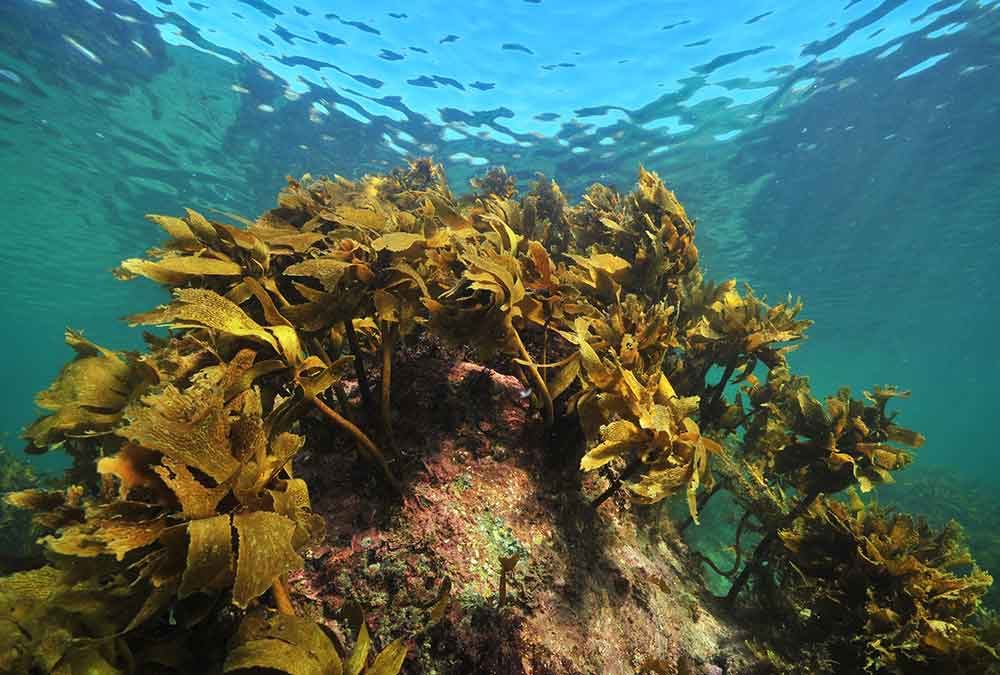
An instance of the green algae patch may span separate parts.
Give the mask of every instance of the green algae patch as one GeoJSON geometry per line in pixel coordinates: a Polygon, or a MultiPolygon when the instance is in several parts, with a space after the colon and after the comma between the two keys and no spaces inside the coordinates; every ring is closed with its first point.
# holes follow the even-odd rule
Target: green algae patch
{"type": "Polygon", "coordinates": [[[496,554],[497,559],[514,555],[526,557],[528,551],[522,543],[518,541],[510,527],[506,525],[502,519],[487,511],[477,518],[477,525],[482,535],[490,545],[490,552],[496,554]]]}

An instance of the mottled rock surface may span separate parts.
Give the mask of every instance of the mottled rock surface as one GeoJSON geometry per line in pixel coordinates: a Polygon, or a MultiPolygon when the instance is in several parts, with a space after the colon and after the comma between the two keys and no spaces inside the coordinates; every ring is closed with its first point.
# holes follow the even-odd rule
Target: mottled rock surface
{"type": "Polygon", "coordinates": [[[393,375],[394,468],[406,487],[403,495],[392,495],[369,463],[340,435],[330,435],[329,448],[300,455],[295,469],[311,486],[314,510],[327,518],[326,540],[309,551],[305,570],[290,579],[299,610],[325,621],[348,647],[355,632],[346,625],[355,603],[363,609],[377,647],[398,636],[410,639],[405,672],[529,674],[740,673],[749,663],[741,634],[703,590],[697,576],[698,567],[659,508],[636,508],[621,500],[610,500],[595,511],[588,501],[607,486],[605,478],[584,479],[577,467],[583,448],[578,431],[565,421],[551,432],[544,429],[520,380],[460,359],[436,345],[427,343],[401,353],[393,375]],[[506,604],[498,607],[501,556],[520,555],[508,581],[506,604]]]}

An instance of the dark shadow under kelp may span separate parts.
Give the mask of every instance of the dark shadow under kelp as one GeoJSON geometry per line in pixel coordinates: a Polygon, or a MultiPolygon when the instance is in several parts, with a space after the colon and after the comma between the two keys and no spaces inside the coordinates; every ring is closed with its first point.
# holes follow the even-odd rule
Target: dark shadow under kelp
{"type": "MultiPolygon", "coordinates": [[[[795,668],[793,642],[826,635],[810,668],[843,662],[874,673],[994,668],[993,629],[977,625],[980,599],[992,581],[986,572],[954,573],[951,566],[970,562],[954,527],[939,534],[907,517],[848,507],[826,495],[889,481],[923,437],[896,424],[886,404],[903,393],[887,386],[856,400],[846,390],[820,404],[784,356],[809,328],[798,301],[770,306],[748,288],[702,281],[693,222],[657,175],[640,169],[638,186],[627,196],[594,184],[578,205],[567,204],[556,182],[541,178],[524,198],[501,169],[473,182],[474,194],[456,200],[437,165],[421,159],[382,177],[290,180],[275,209],[236,228],[188,210],[185,217],[149,216],[170,235],[165,245],[119,267],[119,278],[146,277],[173,290],[173,302],[129,318],[130,324],[168,327],[167,336],[148,334],[145,354],[109,351],[68,330],[67,341],[77,354],[36,402],[49,412],[24,431],[32,453],[61,447],[75,460],[64,488],[23,490],[7,496],[8,503],[33,510],[49,564],[1,579],[4,667],[12,671],[181,672],[265,668],[290,672],[396,673],[416,636],[398,635],[369,664],[367,626],[362,618],[353,651],[299,612],[286,575],[303,567],[303,554],[322,541],[327,522],[313,510],[309,484],[292,470],[296,454],[322,454],[334,433],[354,444],[386,503],[405,503],[421,460],[395,439],[394,371],[420,341],[431,335],[517,377],[550,442],[550,460],[601,475],[586,485],[592,505],[658,502],[685,493],[692,522],[716,490],[727,489],[746,512],[739,526],[758,533],[755,550],[738,552],[729,603],[804,618],[782,636],[760,635],[761,668],[795,668]],[[566,418],[577,419],[587,446],[580,453],[558,444],[566,418]],[[744,393],[730,400],[728,386],[742,386],[744,393]],[[844,586],[820,583],[830,573],[844,586]]],[[[681,657],[646,654],[646,670],[689,669],[681,657]]],[[[431,610],[438,617],[452,599],[444,582],[431,610]]]]}
{"type": "MultiPolygon", "coordinates": [[[[0,574],[8,574],[37,566],[43,562],[40,558],[40,549],[32,539],[29,525],[30,515],[3,501],[0,505],[0,561],[0,574]]],[[[28,463],[14,456],[4,445],[0,444],[0,493],[6,493],[39,486],[39,477],[28,463]]]]}

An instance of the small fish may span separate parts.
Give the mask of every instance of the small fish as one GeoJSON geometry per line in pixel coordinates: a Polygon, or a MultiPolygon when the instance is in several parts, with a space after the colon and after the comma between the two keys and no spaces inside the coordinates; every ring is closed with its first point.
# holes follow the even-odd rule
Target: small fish
{"type": "Polygon", "coordinates": [[[65,41],[90,60],[98,64],[102,63],[101,59],[92,51],[70,36],[63,34],[63,37],[65,41]]]}
{"type": "Polygon", "coordinates": [[[5,69],[0,69],[0,77],[8,80],[14,83],[19,84],[22,82],[21,77],[15,72],[11,70],[5,69]]]}
{"type": "Polygon", "coordinates": [[[314,107],[311,107],[309,111],[308,115],[310,122],[315,123],[319,123],[323,121],[323,114],[318,110],[314,107]]]}

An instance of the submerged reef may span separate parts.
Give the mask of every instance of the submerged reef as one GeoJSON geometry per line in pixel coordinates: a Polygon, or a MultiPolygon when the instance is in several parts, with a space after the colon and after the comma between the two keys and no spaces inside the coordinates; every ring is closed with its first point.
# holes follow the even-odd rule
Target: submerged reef
{"type": "Polygon", "coordinates": [[[120,264],[119,279],[145,277],[173,291],[170,303],[126,318],[131,325],[150,326],[144,353],[109,351],[70,329],[65,337],[76,356],[35,400],[47,412],[24,431],[29,453],[67,452],[73,461],[62,484],[11,491],[5,503],[30,512],[45,556],[0,579],[0,668],[8,672],[105,673],[277,672],[298,673],[869,673],[998,672],[998,624],[980,605],[993,579],[974,564],[956,523],[937,531],[919,519],[867,505],[859,498],[908,465],[924,437],[898,424],[888,406],[908,393],[879,386],[857,398],[845,389],[820,402],[786,358],[809,329],[799,300],[770,305],[748,287],[703,280],[692,219],[656,174],[640,169],[637,188],[627,195],[596,184],[573,206],[554,181],[541,176],[524,195],[502,168],[473,181],[470,195],[454,197],[438,164],[419,159],[384,176],[289,179],[274,208],[253,221],[222,213],[234,226],[189,209],[183,217],[149,215],[169,236],[162,246],[120,264]],[[685,545],[684,536],[721,492],[738,512],[729,568],[685,545]],[[725,582],[725,598],[708,592],[703,563],[725,582]],[[677,495],[687,515],[672,520],[667,508],[677,495]]]}

